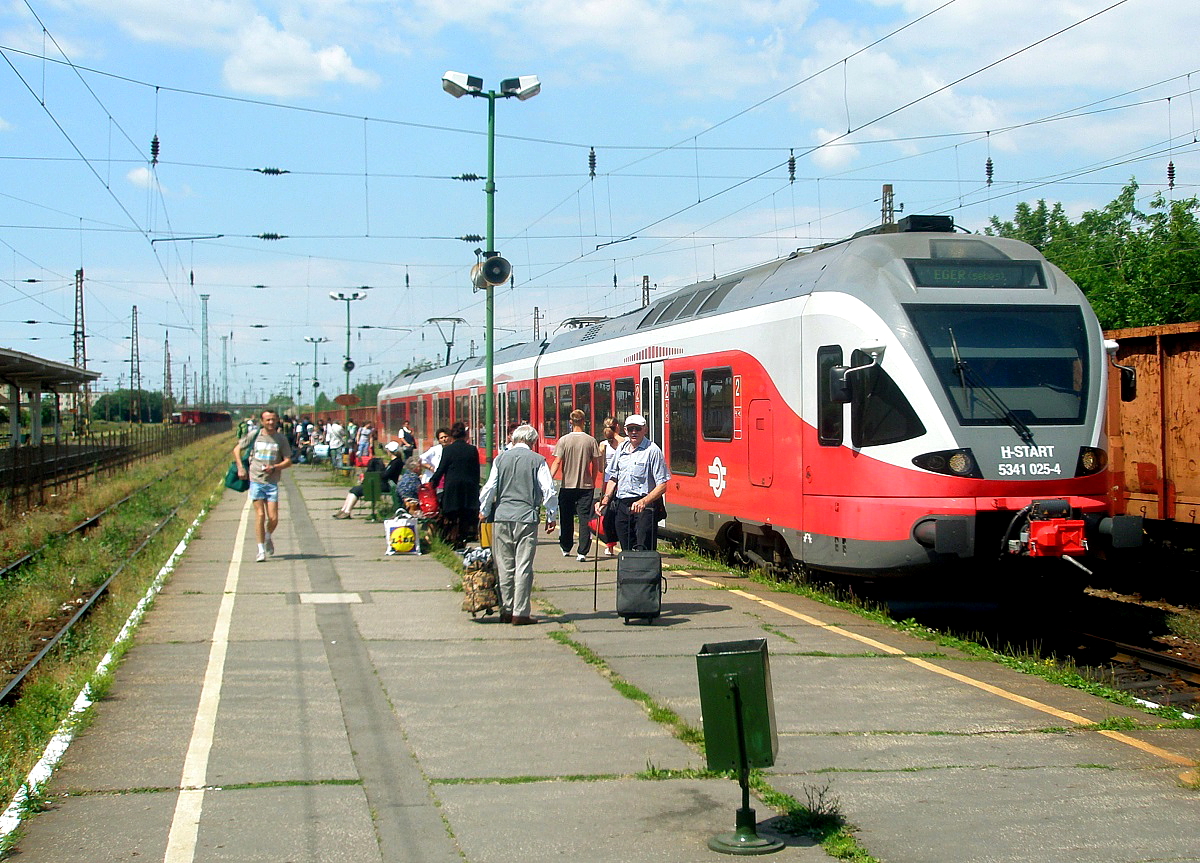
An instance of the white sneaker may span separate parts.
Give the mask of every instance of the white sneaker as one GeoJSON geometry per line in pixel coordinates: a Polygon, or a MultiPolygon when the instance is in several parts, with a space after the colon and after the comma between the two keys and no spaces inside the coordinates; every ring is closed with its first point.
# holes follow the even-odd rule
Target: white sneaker
{"type": "Polygon", "coordinates": [[[265,545],[265,550],[268,555],[272,555],[275,553],[275,549],[272,538],[269,534],[265,540],[264,547],[265,545]]]}
{"type": "Polygon", "coordinates": [[[605,550],[605,556],[610,556],[610,557],[614,555],[613,549],[611,546],[607,546],[605,550]]]}
{"type": "Polygon", "coordinates": [[[561,555],[565,558],[570,556],[570,551],[568,550],[563,550],[561,555]]]}
{"type": "Polygon", "coordinates": [[[256,562],[265,562],[267,558],[267,555],[265,551],[258,551],[256,558],[256,562]]]}
{"type": "Polygon", "coordinates": [[[578,554],[576,558],[578,562],[586,562],[588,558],[586,554],[578,554]]]}

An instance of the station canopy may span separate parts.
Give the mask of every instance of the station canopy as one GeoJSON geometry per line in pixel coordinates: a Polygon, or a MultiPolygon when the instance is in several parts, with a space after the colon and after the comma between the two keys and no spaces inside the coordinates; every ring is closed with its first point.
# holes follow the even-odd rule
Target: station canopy
{"type": "Polygon", "coordinates": [[[0,382],[15,385],[24,391],[58,392],[75,392],[86,383],[92,382],[99,378],[101,373],[41,358],[13,350],[0,348],[0,382]]]}

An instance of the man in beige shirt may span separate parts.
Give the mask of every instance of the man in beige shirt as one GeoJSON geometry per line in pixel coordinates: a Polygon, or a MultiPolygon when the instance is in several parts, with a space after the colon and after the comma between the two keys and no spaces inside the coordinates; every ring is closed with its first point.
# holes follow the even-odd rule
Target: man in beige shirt
{"type": "Polygon", "coordinates": [[[574,522],[578,516],[579,526],[578,561],[585,561],[591,544],[591,531],[589,527],[597,475],[603,474],[603,452],[600,444],[584,430],[585,413],[578,409],[569,414],[573,430],[559,439],[555,447],[551,473],[562,476],[558,502],[561,510],[560,545],[564,557],[569,556],[574,542],[574,522]]]}

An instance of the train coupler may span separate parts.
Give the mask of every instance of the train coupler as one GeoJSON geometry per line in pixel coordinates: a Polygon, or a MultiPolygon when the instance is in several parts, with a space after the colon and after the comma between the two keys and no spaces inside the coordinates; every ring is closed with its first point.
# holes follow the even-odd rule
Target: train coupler
{"type": "Polygon", "coordinates": [[[1017,515],[1024,515],[1025,520],[1016,539],[1008,538],[1007,551],[1012,554],[1034,557],[1069,557],[1086,555],[1088,549],[1085,520],[1074,517],[1068,501],[1059,499],[1035,500],[1017,515]]]}

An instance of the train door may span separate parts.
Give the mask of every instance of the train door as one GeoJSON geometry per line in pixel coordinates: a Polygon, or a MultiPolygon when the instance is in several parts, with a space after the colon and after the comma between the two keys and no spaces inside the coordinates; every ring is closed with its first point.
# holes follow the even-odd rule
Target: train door
{"type": "Polygon", "coordinates": [[[481,406],[478,394],[478,387],[470,387],[469,392],[467,410],[467,416],[464,420],[470,432],[469,440],[474,441],[477,446],[483,446],[484,438],[481,406]]]}
{"type": "Polygon", "coordinates": [[[640,365],[639,374],[640,385],[638,410],[647,420],[647,436],[655,443],[665,450],[664,423],[665,410],[663,377],[664,373],[664,364],[660,361],[640,365]]]}
{"type": "Polygon", "coordinates": [[[774,449],[774,435],[771,403],[770,399],[754,399],[748,404],[747,421],[747,459],[749,478],[752,485],[769,488],[773,483],[774,449]]]}
{"type": "Polygon", "coordinates": [[[507,382],[495,385],[494,403],[494,409],[495,424],[494,439],[496,450],[500,452],[504,447],[507,439],[508,417],[507,382]]]}

